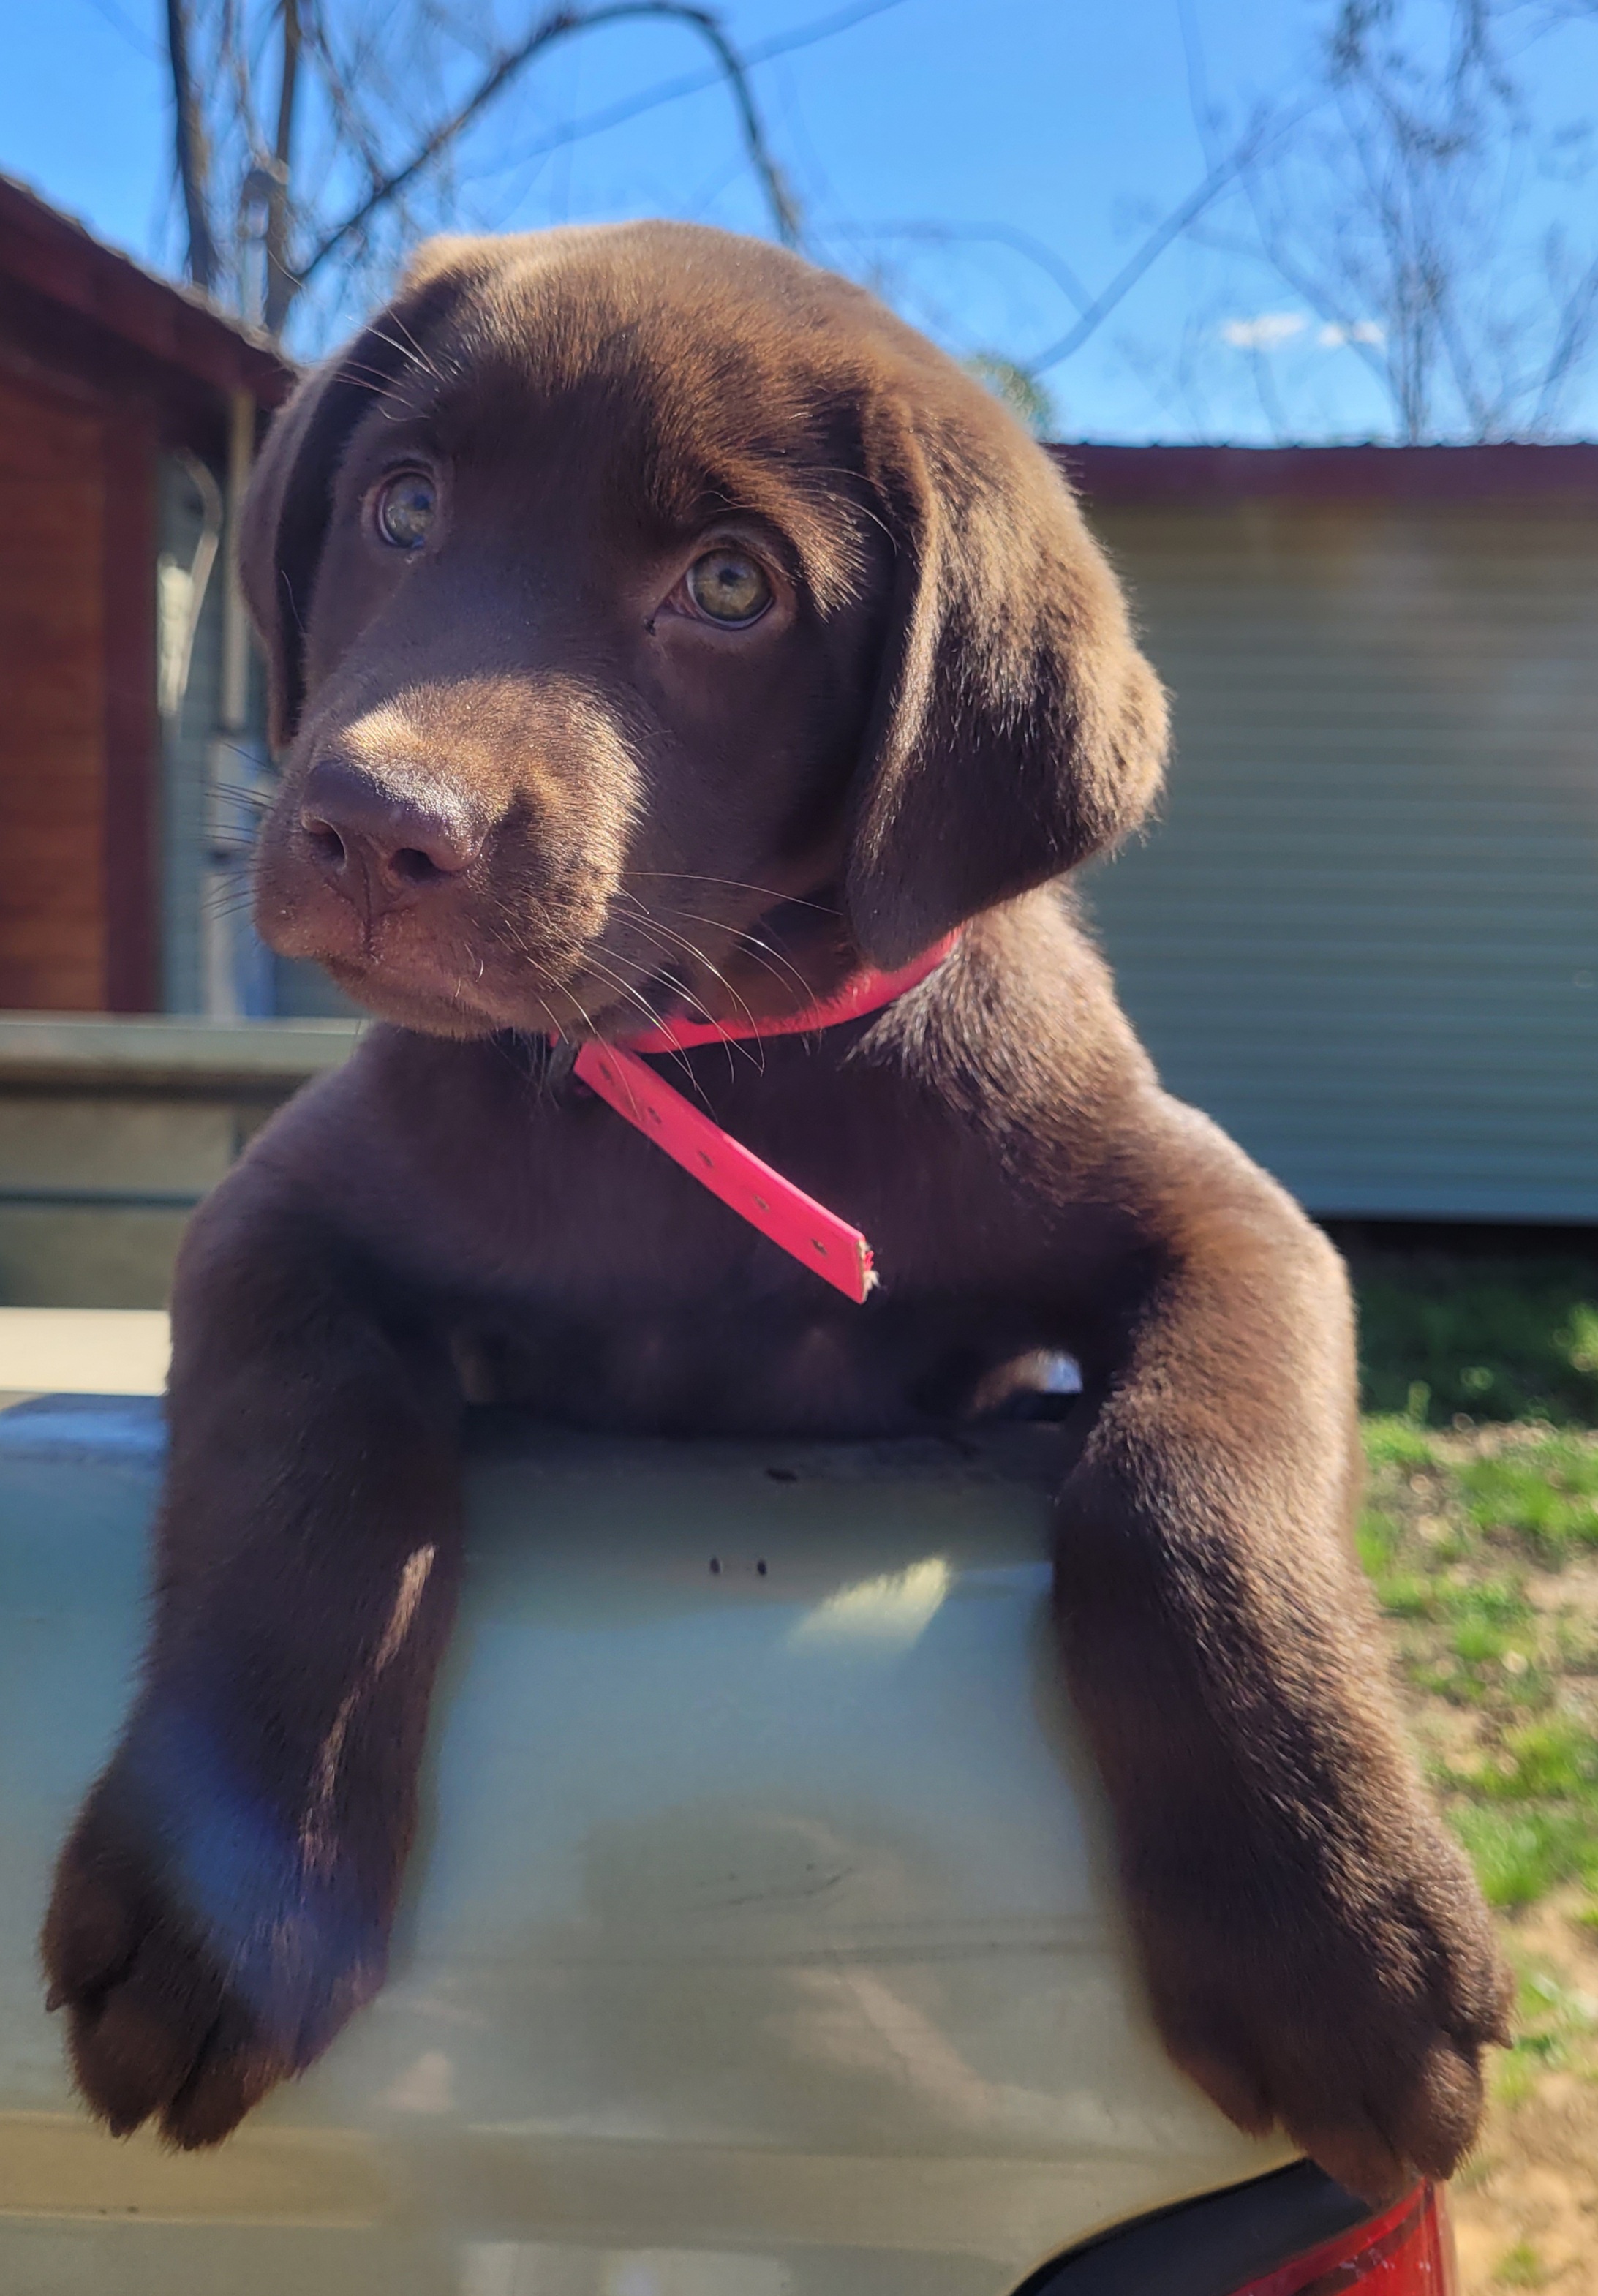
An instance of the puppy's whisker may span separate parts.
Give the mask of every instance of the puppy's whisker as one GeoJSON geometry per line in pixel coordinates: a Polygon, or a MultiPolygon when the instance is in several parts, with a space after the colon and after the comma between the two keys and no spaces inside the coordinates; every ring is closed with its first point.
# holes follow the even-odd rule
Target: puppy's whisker
{"type": "MultiPolygon", "coordinates": [[[[442,387],[447,380],[417,343],[408,329],[404,330],[410,340],[406,342],[374,326],[369,332],[373,339],[397,352],[408,368],[412,367],[427,375],[442,387]]],[[[395,314],[389,313],[397,324],[403,325],[395,314]]]]}
{"type": "Polygon", "coordinates": [[[801,1007],[812,1001],[813,992],[803,976],[783,953],[766,942],[744,936],[740,945],[772,979],[785,987],[791,985],[800,995],[801,1007]]]}
{"type": "Polygon", "coordinates": [[[629,870],[621,873],[624,876],[673,880],[682,882],[710,884],[754,894],[764,898],[837,918],[842,914],[835,907],[744,881],[677,871],[643,871],[629,870]]]}
{"type": "MultiPolygon", "coordinates": [[[[764,1049],[757,1039],[753,1046],[745,1040],[730,1036],[718,1018],[678,973],[684,995],[699,1012],[703,1024],[714,1029],[727,1056],[729,1078],[734,1075],[734,1053],[741,1054],[759,1072],[764,1072],[764,1049]]],[[[703,953],[687,938],[663,925],[646,911],[637,918],[627,917],[620,920],[621,925],[653,938],[652,947],[669,955],[674,946],[684,949],[720,980],[703,953]]],[[[688,1069],[684,1054],[676,1055],[688,1069]]],[[[724,981],[731,996],[737,994],[724,981]]]]}
{"type": "MultiPolygon", "coordinates": [[[[896,539],[891,528],[883,517],[852,491],[828,488],[818,490],[828,503],[841,504],[869,521],[892,542],[896,539]]],[[[857,482],[859,474],[840,465],[810,464],[806,466],[804,475],[807,478],[840,477],[857,482]]]]}
{"type": "Polygon", "coordinates": [[[374,401],[397,408],[402,414],[414,414],[417,410],[413,396],[396,387],[394,379],[377,368],[365,365],[361,361],[346,361],[343,371],[357,387],[365,389],[374,401]]]}
{"type": "Polygon", "coordinates": [[[204,906],[209,915],[219,919],[250,914],[253,906],[253,897],[251,889],[225,886],[207,890],[204,898],[204,906]]]}
{"type": "MultiPolygon", "coordinates": [[[[639,992],[635,985],[602,962],[595,949],[584,952],[583,969],[595,972],[600,979],[637,1006],[651,1028],[658,1025],[659,1016],[639,992]]],[[[535,972],[547,987],[555,988],[545,968],[540,966],[507,918],[503,916],[490,928],[503,947],[519,961],[535,972]]],[[[586,1026],[593,1031],[594,1020],[569,984],[564,984],[564,993],[570,996],[586,1026]]]]}
{"type": "MultiPolygon", "coordinates": [[[[504,917],[489,922],[489,932],[513,960],[533,972],[545,988],[565,996],[574,1007],[591,1036],[599,1037],[591,1014],[570,983],[556,984],[504,917]]],[[[550,1035],[558,1037],[562,1034],[546,1001],[541,995],[537,998],[551,1024],[550,1035]]]]}
{"type": "MultiPolygon", "coordinates": [[[[706,1098],[684,1049],[678,1047],[664,1047],[654,1056],[668,1058],[681,1073],[686,1084],[699,1098],[706,1098]]],[[[591,952],[585,959],[586,964],[599,971],[602,979],[608,978],[629,995],[646,1014],[651,1029],[660,1027],[660,1016],[635,990],[629,990],[621,978],[602,966],[596,966],[591,952]]]]}
{"type": "MultiPolygon", "coordinates": [[[[410,347],[408,356],[440,385],[446,384],[447,379],[398,312],[391,309],[388,315],[410,347]]],[[[389,341],[392,347],[398,348],[390,337],[380,336],[379,340],[389,341]]]]}
{"type": "MultiPolygon", "coordinates": [[[[774,960],[774,964],[761,964],[760,968],[786,990],[791,986],[797,988],[802,1003],[808,1002],[812,994],[810,985],[790,960],[767,942],[760,941],[747,933],[739,936],[739,946],[753,954],[763,951],[774,960]],[[786,969],[787,980],[774,969],[777,964],[786,969]]],[[[690,921],[717,925],[722,921],[675,906],[668,912],[690,921]]]]}
{"type": "Polygon", "coordinates": [[[741,994],[707,954],[690,938],[664,924],[655,914],[644,910],[643,920],[625,919],[620,922],[641,929],[643,921],[659,935],[684,950],[718,982],[742,1013],[754,1036],[754,1049],[747,1040],[728,1036],[714,1015],[701,1003],[707,1024],[717,1028],[730,1053],[734,1046],[761,1071],[765,1068],[764,1048],[759,1040],[759,1021],[741,994]]]}
{"type": "Polygon", "coordinates": [[[643,1015],[651,1029],[660,1026],[660,1017],[637,988],[625,975],[603,963],[591,948],[584,954],[584,970],[596,974],[599,979],[615,988],[643,1015]]]}
{"type": "MultiPolygon", "coordinates": [[[[258,750],[250,742],[223,733],[215,737],[216,746],[234,757],[243,759],[253,768],[259,768],[264,762],[258,750]]],[[[274,782],[278,779],[276,767],[268,765],[267,769],[274,782]]]]}
{"type": "MultiPolygon", "coordinates": [[[[642,908],[638,916],[625,916],[618,921],[621,930],[635,932],[643,938],[648,948],[669,955],[674,947],[686,949],[697,959],[701,954],[683,936],[666,927],[642,908]]],[[[707,1026],[718,1025],[709,1006],[682,975],[674,974],[684,996],[707,1026]]],[[[621,898],[630,899],[636,898],[624,893],[621,898]]]]}

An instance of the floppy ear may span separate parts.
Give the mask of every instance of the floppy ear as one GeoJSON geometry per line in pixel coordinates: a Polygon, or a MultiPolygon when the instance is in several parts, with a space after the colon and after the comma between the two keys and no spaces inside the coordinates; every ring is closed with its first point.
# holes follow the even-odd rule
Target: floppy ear
{"type": "Polygon", "coordinates": [[[1135,646],[1119,584],[1086,527],[1063,474],[974,381],[921,376],[918,390],[878,411],[868,448],[876,491],[895,543],[895,584],[881,682],[856,788],[845,900],[856,941],[872,960],[888,968],[907,962],[971,915],[1049,880],[1116,841],[1143,817],[1158,791],[1168,735],[1163,691],[1135,646]]]}
{"type": "Polygon", "coordinates": [[[240,564],[242,585],[267,660],[270,740],[279,749],[292,739],[303,703],[305,638],[315,581],[331,516],[334,481],[344,448],[359,420],[414,361],[427,359],[427,338],[440,327],[467,286],[472,270],[455,258],[461,242],[433,242],[418,252],[395,299],[348,347],[305,377],[275,418],[255,463],[241,521],[240,564]]]}

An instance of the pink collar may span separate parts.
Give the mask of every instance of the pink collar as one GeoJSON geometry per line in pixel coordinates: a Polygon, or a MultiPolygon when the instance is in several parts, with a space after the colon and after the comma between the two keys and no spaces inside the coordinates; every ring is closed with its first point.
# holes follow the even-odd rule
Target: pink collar
{"type": "Polygon", "coordinates": [[[738,1143],[658,1076],[640,1054],[684,1050],[715,1043],[804,1033],[840,1025],[881,1009],[929,976],[950,952],[957,937],[953,935],[894,973],[863,971],[827,1000],[785,1017],[740,1023],[664,1022],[619,1045],[586,1042],[578,1050],[573,1069],[585,1084],[755,1228],[860,1304],[877,1283],[871,1249],[862,1233],[821,1205],[738,1143]]]}

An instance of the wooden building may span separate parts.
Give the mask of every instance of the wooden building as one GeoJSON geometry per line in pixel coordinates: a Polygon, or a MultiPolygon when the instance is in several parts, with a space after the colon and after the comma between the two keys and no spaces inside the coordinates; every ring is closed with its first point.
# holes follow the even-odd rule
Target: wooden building
{"type": "Polygon", "coordinates": [[[1092,520],[1130,585],[1148,650],[1172,692],[1176,751],[1162,816],[1147,837],[1086,880],[1086,897],[1128,1009],[1173,1091],[1209,1111],[1315,1213],[1388,1218],[1598,1222],[1598,446],[1465,448],[1065,448],[1092,520]]]}
{"type": "Polygon", "coordinates": [[[198,299],[146,273],[12,183],[0,177],[0,1008],[119,1013],[201,1008],[198,982],[205,739],[215,730],[227,591],[222,507],[229,488],[229,437],[249,443],[259,414],[284,396],[291,376],[277,356],[198,299]]]}

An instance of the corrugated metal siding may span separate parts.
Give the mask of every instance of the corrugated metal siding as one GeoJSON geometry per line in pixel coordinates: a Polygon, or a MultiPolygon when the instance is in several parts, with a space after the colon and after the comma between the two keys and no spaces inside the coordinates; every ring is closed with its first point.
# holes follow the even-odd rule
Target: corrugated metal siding
{"type": "Polygon", "coordinates": [[[1174,1093],[1207,1109],[1314,1211],[1413,1217],[1598,1221],[1598,513],[1589,507],[1315,505],[1267,500],[1223,508],[1112,509],[1094,519],[1133,589],[1150,652],[1174,693],[1177,751],[1163,818],[1147,839],[1083,881],[1126,1004],[1174,1093]]]}

